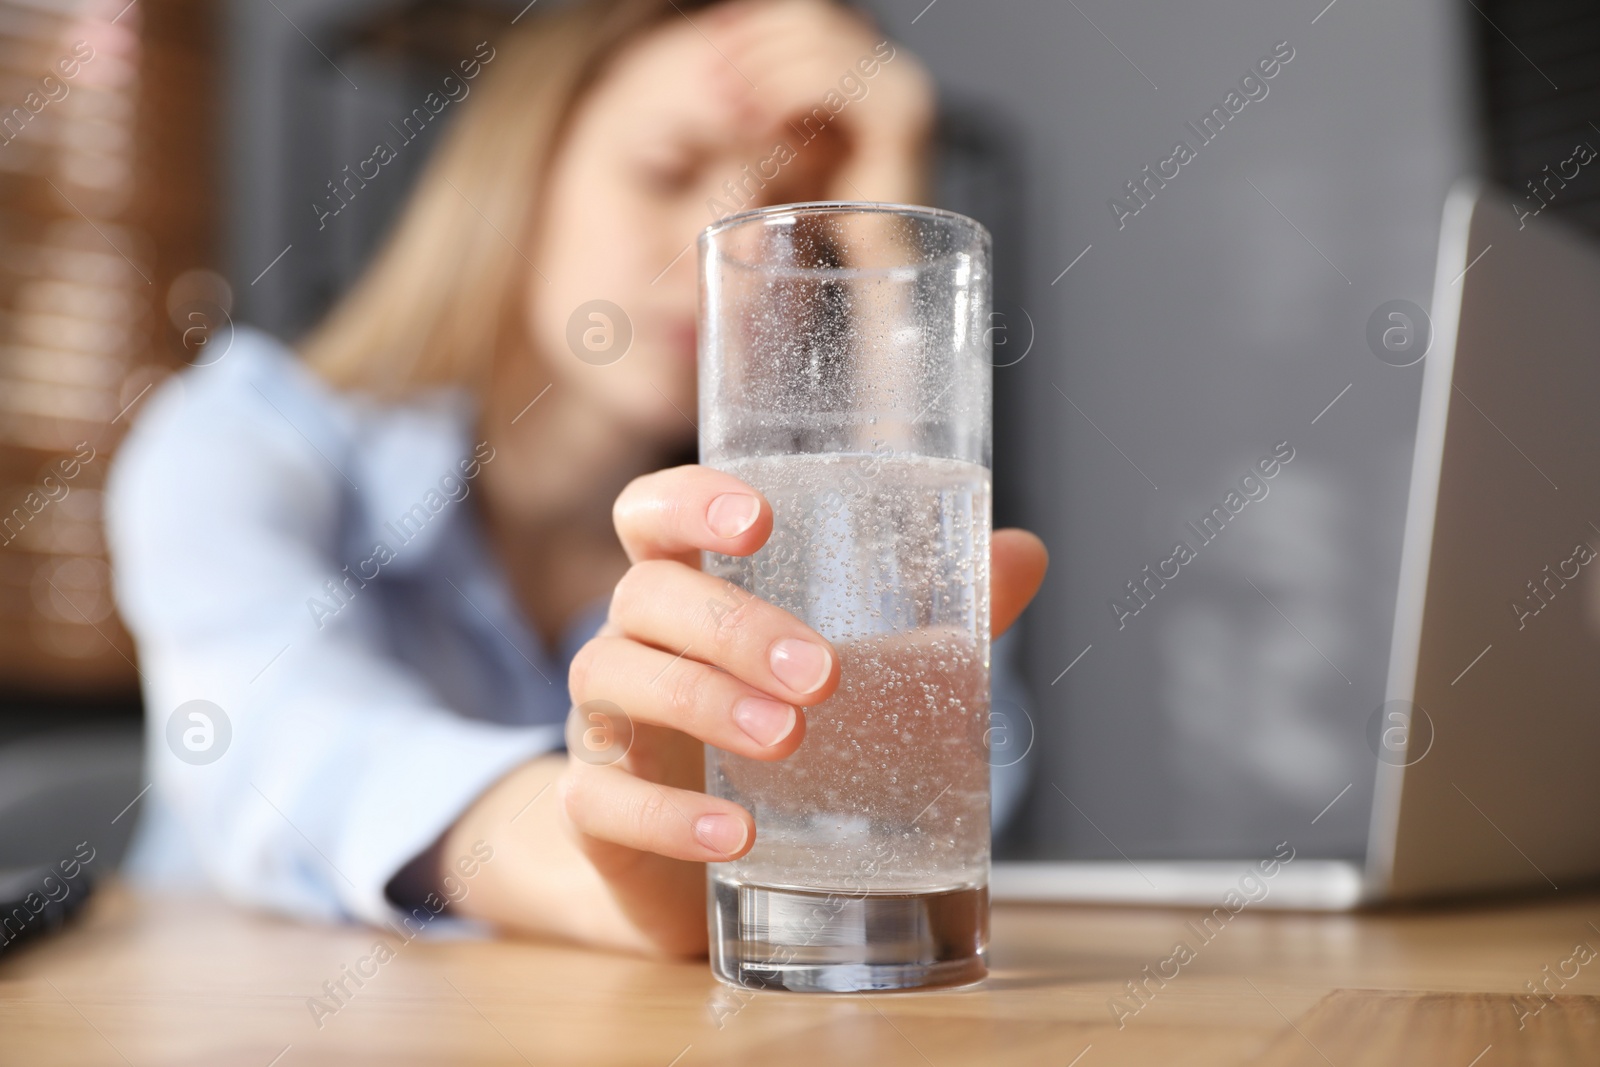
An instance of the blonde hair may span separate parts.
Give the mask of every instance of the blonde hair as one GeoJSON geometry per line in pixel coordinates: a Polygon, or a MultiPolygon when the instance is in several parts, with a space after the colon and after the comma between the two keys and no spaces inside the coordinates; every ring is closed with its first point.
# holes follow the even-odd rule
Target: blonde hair
{"type": "Polygon", "coordinates": [[[307,363],[332,385],[390,400],[433,385],[462,385],[479,392],[486,386],[493,358],[508,330],[521,328],[516,308],[530,265],[524,252],[551,157],[577,102],[618,47],[678,11],[707,7],[709,0],[592,0],[535,17],[493,43],[497,52],[470,101],[432,158],[382,249],[355,285],[299,346],[307,363]]]}

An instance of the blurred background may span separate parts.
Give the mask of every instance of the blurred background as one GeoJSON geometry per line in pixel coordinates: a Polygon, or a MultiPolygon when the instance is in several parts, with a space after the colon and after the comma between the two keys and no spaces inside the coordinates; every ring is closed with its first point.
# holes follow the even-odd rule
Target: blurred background
{"type": "MultiPolygon", "coordinates": [[[[939,202],[988,223],[996,238],[997,521],[1036,529],[1053,550],[1052,572],[1022,631],[1033,744],[1031,802],[1000,844],[999,857],[1103,858],[1262,855],[1293,825],[1300,854],[1358,858],[1364,851],[1375,760],[1364,733],[1383,692],[1421,370],[1378,361],[1364,339],[1369,315],[1394,298],[1429,306],[1442,200],[1458,176],[1484,174],[1508,190],[1508,211],[1579,143],[1600,143],[1600,9],[1571,0],[1292,0],[1203,0],[1197,3],[898,0],[868,5],[893,37],[923,58],[940,84],[939,202]],[[1261,459],[1286,445],[1294,455],[1237,524],[1131,615],[1129,589],[1261,459]],[[1145,177],[1266,58],[1280,69],[1164,184],[1145,177]]],[[[113,608],[98,512],[107,460],[149,386],[186,363],[220,358],[234,320],[295,340],[362,269],[451,114],[447,109],[331,224],[319,229],[317,208],[332,177],[355,161],[461,57],[526,13],[526,0],[111,0],[0,0],[0,702],[0,868],[49,859],[93,831],[131,830],[141,789],[135,654],[113,608]],[[82,40],[93,50],[73,76],[42,83],[82,40]],[[50,473],[72,454],[91,456],[69,480],[50,473]]],[[[1592,230],[1600,227],[1600,179],[1586,168],[1546,208],[1592,230]]]]}

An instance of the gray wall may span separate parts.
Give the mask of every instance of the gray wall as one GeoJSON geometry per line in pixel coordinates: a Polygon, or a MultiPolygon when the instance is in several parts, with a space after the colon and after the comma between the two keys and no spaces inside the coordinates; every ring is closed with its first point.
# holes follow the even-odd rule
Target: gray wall
{"type": "Polygon", "coordinates": [[[1016,295],[1038,331],[1030,354],[1001,376],[1002,426],[1015,419],[1022,433],[996,482],[1017,478],[1021,518],[1048,541],[1053,570],[1025,625],[1039,750],[1025,849],[1048,856],[1253,854],[1285,837],[1312,854],[1362,854],[1374,760],[1363,733],[1383,689],[1421,365],[1398,370],[1375,359],[1364,338],[1369,314],[1393,297],[1429,305],[1440,210],[1449,182],[1475,165],[1466,34],[1455,5],[1340,0],[1319,16],[1322,1],[1135,4],[895,0],[887,21],[952,93],[990,101],[1026,132],[1026,263],[1016,295]],[[1282,40],[1295,57],[1121,229],[1108,201],[1192,134],[1188,130],[1282,40]],[[1295,457],[1210,545],[1183,529],[1220,502],[1251,464],[1287,440],[1295,457]],[[1108,603],[1183,536],[1198,555],[1122,629],[1108,603]],[[1314,825],[1311,821],[1347,784],[1353,787],[1314,825]]]}
{"type": "MultiPolygon", "coordinates": [[[[225,22],[230,120],[224,133],[227,211],[226,258],[238,302],[239,318],[293,340],[312,326],[375,249],[455,110],[448,109],[408,145],[386,125],[419,104],[449,70],[402,66],[368,50],[347,47],[350,28],[402,5],[392,0],[229,0],[225,22]],[[314,205],[329,197],[327,183],[342,177],[340,169],[368,157],[378,136],[402,146],[400,152],[345,210],[320,222],[314,205]]],[[[526,4],[503,0],[507,22],[526,4]]]]}

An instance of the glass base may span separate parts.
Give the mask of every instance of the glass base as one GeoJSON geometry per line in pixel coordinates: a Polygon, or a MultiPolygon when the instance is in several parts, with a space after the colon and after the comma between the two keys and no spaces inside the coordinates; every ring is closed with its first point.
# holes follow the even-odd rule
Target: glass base
{"type": "Polygon", "coordinates": [[[716,978],[744,988],[818,992],[882,991],[971,984],[985,978],[989,927],[989,896],[987,886],[925,892],[812,891],[710,880],[711,965],[716,978]]]}

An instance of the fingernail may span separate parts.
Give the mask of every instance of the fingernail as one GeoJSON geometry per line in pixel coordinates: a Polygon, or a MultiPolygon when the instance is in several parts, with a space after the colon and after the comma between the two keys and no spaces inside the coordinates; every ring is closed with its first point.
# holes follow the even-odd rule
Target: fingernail
{"type": "Polygon", "coordinates": [[[708,507],[706,517],[708,526],[715,535],[725,538],[736,537],[748,530],[756,521],[760,512],[760,502],[756,497],[742,493],[725,493],[714,498],[708,507]]]}
{"type": "Polygon", "coordinates": [[[808,641],[793,639],[784,639],[774,645],[770,654],[770,664],[774,675],[788,687],[802,694],[812,693],[823,685],[831,672],[831,655],[827,649],[808,641]]]}
{"type": "Polygon", "coordinates": [[[747,697],[737,702],[733,711],[733,718],[741,730],[763,747],[769,747],[778,743],[790,734],[796,724],[796,712],[792,706],[763,698],[747,697]]]}
{"type": "Polygon", "coordinates": [[[732,816],[721,814],[704,815],[695,821],[694,828],[695,837],[705,846],[722,855],[730,855],[739,851],[744,845],[747,835],[746,827],[742,821],[732,816]]]}

